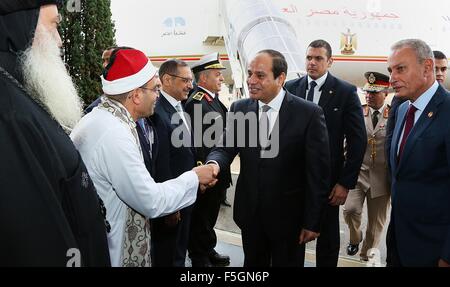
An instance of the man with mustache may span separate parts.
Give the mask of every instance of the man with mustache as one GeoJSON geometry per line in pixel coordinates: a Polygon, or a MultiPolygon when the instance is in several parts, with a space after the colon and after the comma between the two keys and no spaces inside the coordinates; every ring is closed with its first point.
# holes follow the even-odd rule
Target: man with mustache
{"type": "Polygon", "coordinates": [[[288,69],[287,61],[280,52],[273,50],[262,50],[255,55],[248,66],[247,82],[250,98],[234,102],[230,108],[231,112],[222,144],[217,146],[208,156],[207,161],[219,171],[227,169],[238,153],[240,157],[241,168],[236,187],[233,218],[241,230],[244,255],[244,267],[304,267],[305,244],[319,237],[320,220],[324,211],[329,185],[330,163],[328,136],[322,109],[316,105],[299,98],[289,93],[283,88],[288,69]],[[244,116],[233,119],[238,113],[244,116]],[[247,127],[240,131],[239,126],[247,127]]]}
{"type": "MultiPolygon", "coordinates": [[[[195,166],[195,152],[192,142],[192,129],[183,112],[182,101],[186,100],[192,87],[193,76],[190,67],[183,61],[176,59],[169,59],[162,64],[159,70],[159,75],[162,86],[152,119],[159,142],[159,149],[155,164],[156,168],[154,177],[157,182],[161,182],[172,179],[191,169],[195,166]],[[180,147],[175,141],[179,141],[183,143],[180,147]],[[182,132],[178,135],[177,131],[182,132]]],[[[153,219],[151,223],[151,247],[152,266],[163,267],[184,267],[189,235],[192,210],[193,206],[188,206],[176,212],[167,216],[153,219]]]]}
{"type": "Polygon", "coordinates": [[[2,229],[0,243],[1,265],[18,266],[110,266],[106,234],[105,221],[97,194],[83,161],[66,133],[78,122],[82,114],[82,105],[75,88],[60,56],[61,41],[57,28],[60,21],[57,7],[63,1],[51,0],[19,1],[2,0],[0,4],[0,91],[0,225],[2,229]]]}
{"type": "MultiPolygon", "coordinates": [[[[204,185],[214,182],[213,168],[207,166],[197,167],[190,171],[186,171],[177,178],[160,183],[156,183],[145,166],[143,155],[146,151],[141,148],[137,127],[140,119],[148,117],[153,114],[161,83],[156,69],[142,51],[131,49],[121,49],[114,56],[104,71],[102,77],[103,96],[100,104],[81,120],[74,129],[71,136],[85,162],[96,188],[108,211],[107,218],[111,225],[111,232],[107,234],[112,266],[138,267],[150,265],[150,248],[148,219],[170,214],[190,205],[195,201],[199,184],[204,185]]],[[[152,142],[151,135],[146,133],[146,140],[152,142]]]]}
{"type": "Polygon", "coordinates": [[[366,94],[366,105],[363,106],[366,130],[368,135],[368,143],[365,154],[364,159],[355,189],[350,190],[343,209],[344,218],[349,228],[350,234],[350,242],[347,247],[347,254],[353,256],[359,251],[359,243],[363,242],[360,254],[360,259],[367,262],[372,255],[371,248],[377,248],[386,219],[390,196],[390,188],[387,164],[387,160],[384,150],[386,135],[386,124],[390,106],[384,103],[389,91],[389,76],[376,72],[366,72],[364,75],[367,81],[363,89],[366,94]],[[362,212],[365,200],[367,204],[367,226],[363,240],[363,233],[361,229],[362,212]]]}
{"type": "MultiPolygon", "coordinates": [[[[204,56],[191,68],[198,86],[193,90],[185,105],[185,110],[189,115],[192,122],[191,126],[194,137],[196,164],[204,164],[206,158],[212,149],[211,145],[207,145],[203,140],[203,136],[207,130],[214,126],[220,126],[220,122],[224,123],[226,118],[227,109],[223,103],[219,100],[219,94],[224,78],[222,72],[225,68],[220,61],[220,57],[218,53],[213,53],[204,56]],[[203,121],[205,116],[215,113],[214,118],[211,124],[207,124],[203,121]],[[196,116],[202,121],[199,125],[195,122],[196,116]],[[197,133],[201,135],[201,138],[196,138],[197,133]]],[[[192,215],[189,248],[189,255],[191,259],[193,267],[226,266],[230,264],[230,256],[219,254],[215,249],[217,242],[217,237],[214,229],[220,209],[220,203],[225,197],[226,191],[231,183],[231,178],[230,169],[222,170],[219,176],[217,185],[200,195],[195,203],[192,215]]],[[[222,133],[214,133],[213,144],[217,143],[222,133]]]]}

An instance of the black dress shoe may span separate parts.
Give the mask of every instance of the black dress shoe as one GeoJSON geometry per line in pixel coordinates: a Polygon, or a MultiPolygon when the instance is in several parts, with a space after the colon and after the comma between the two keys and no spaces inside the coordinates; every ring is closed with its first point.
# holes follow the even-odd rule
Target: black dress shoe
{"type": "Polygon", "coordinates": [[[355,255],[359,250],[359,244],[348,244],[347,249],[347,254],[351,256],[355,255]]]}
{"type": "Polygon", "coordinates": [[[221,200],[221,205],[223,205],[227,207],[231,207],[231,205],[226,199],[222,201],[221,200]]]}
{"type": "Polygon", "coordinates": [[[230,263],[230,257],[226,255],[223,255],[219,254],[215,251],[213,251],[209,256],[209,260],[213,266],[228,266],[230,263]]]}

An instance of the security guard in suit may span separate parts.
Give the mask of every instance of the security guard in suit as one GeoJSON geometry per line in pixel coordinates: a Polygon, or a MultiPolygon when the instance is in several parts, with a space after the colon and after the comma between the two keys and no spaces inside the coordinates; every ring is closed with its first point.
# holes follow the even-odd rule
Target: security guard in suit
{"type": "MultiPolygon", "coordinates": [[[[224,79],[221,71],[226,68],[220,62],[219,53],[214,53],[203,56],[192,68],[196,80],[197,86],[191,93],[185,104],[185,111],[190,115],[191,121],[192,131],[194,135],[195,157],[198,165],[205,164],[206,157],[223,134],[212,133],[213,145],[208,145],[203,142],[203,137],[206,131],[217,121],[222,121],[224,128],[226,123],[226,114],[228,110],[219,99],[218,93],[220,92],[224,79]],[[203,118],[210,112],[215,112],[213,123],[209,124],[203,123],[203,118]],[[202,120],[201,126],[195,120],[202,120]],[[197,129],[201,127],[201,134],[197,129]]],[[[203,193],[198,195],[191,218],[191,226],[189,244],[189,255],[191,259],[193,267],[226,266],[231,262],[229,256],[218,254],[214,249],[217,243],[217,238],[214,229],[218,216],[221,202],[224,198],[224,194],[231,183],[231,175],[229,170],[219,172],[217,184],[213,187],[208,189],[203,193]]]]}
{"type": "Polygon", "coordinates": [[[390,187],[388,176],[387,160],[385,153],[386,125],[390,107],[385,103],[385,99],[388,94],[389,88],[389,76],[375,72],[367,72],[365,75],[367,82],[363,89],[366,93],[366,100],[367,104],[363,106],[365,123],[368,139],[368,143],[355,190],[350,190],[343,211],[344,217],[350,231],[350,242],[347,248],[347,255],[355,255],[359,250],[359,244],[363,239],[363,234],[361,230],[361,217],[364,201],[367,200],[368,217],[368,221],[366,233],[360,254],[361,260],[368,261],[368,256],[367,252],[372,248],[377,248],[383,228],[385,224],[390,197],[390,187]]]}

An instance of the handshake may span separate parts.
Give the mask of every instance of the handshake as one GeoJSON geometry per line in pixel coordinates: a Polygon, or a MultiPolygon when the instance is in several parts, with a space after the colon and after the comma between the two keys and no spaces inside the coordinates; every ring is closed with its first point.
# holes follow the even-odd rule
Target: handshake
{"type": "Polygon", "coordinates": [[[220,170],[219,166],[214,163],[210,163],[205,165],[194,167],[193,170],[197,175],[199,179],[199,184],[200,190],[203,194],[204,193],[206,189],[214,186],[217,182],[217,177],[220,170]]]}

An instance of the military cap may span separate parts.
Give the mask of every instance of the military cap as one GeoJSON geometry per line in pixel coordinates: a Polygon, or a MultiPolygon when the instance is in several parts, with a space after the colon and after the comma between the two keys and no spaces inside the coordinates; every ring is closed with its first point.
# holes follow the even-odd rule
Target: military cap
{"type": "Polygon", "coordinates": [[[221,64],[219,54],[220,53],[216,52],[214,53],[208,54],[204,56],[196,63],[192,66],[192,72],[195,74],[202,71],[212,69],[227,69],[221,64]]]}
{"type": "Polygon", "coordinates": [[[389,82],[389,76],[376,72],[366,72],[364,75],[367,80],[367,82],[363,88],[364,91],[369,92],[385,92],[389,90],[390,83],[389,82]]]}

